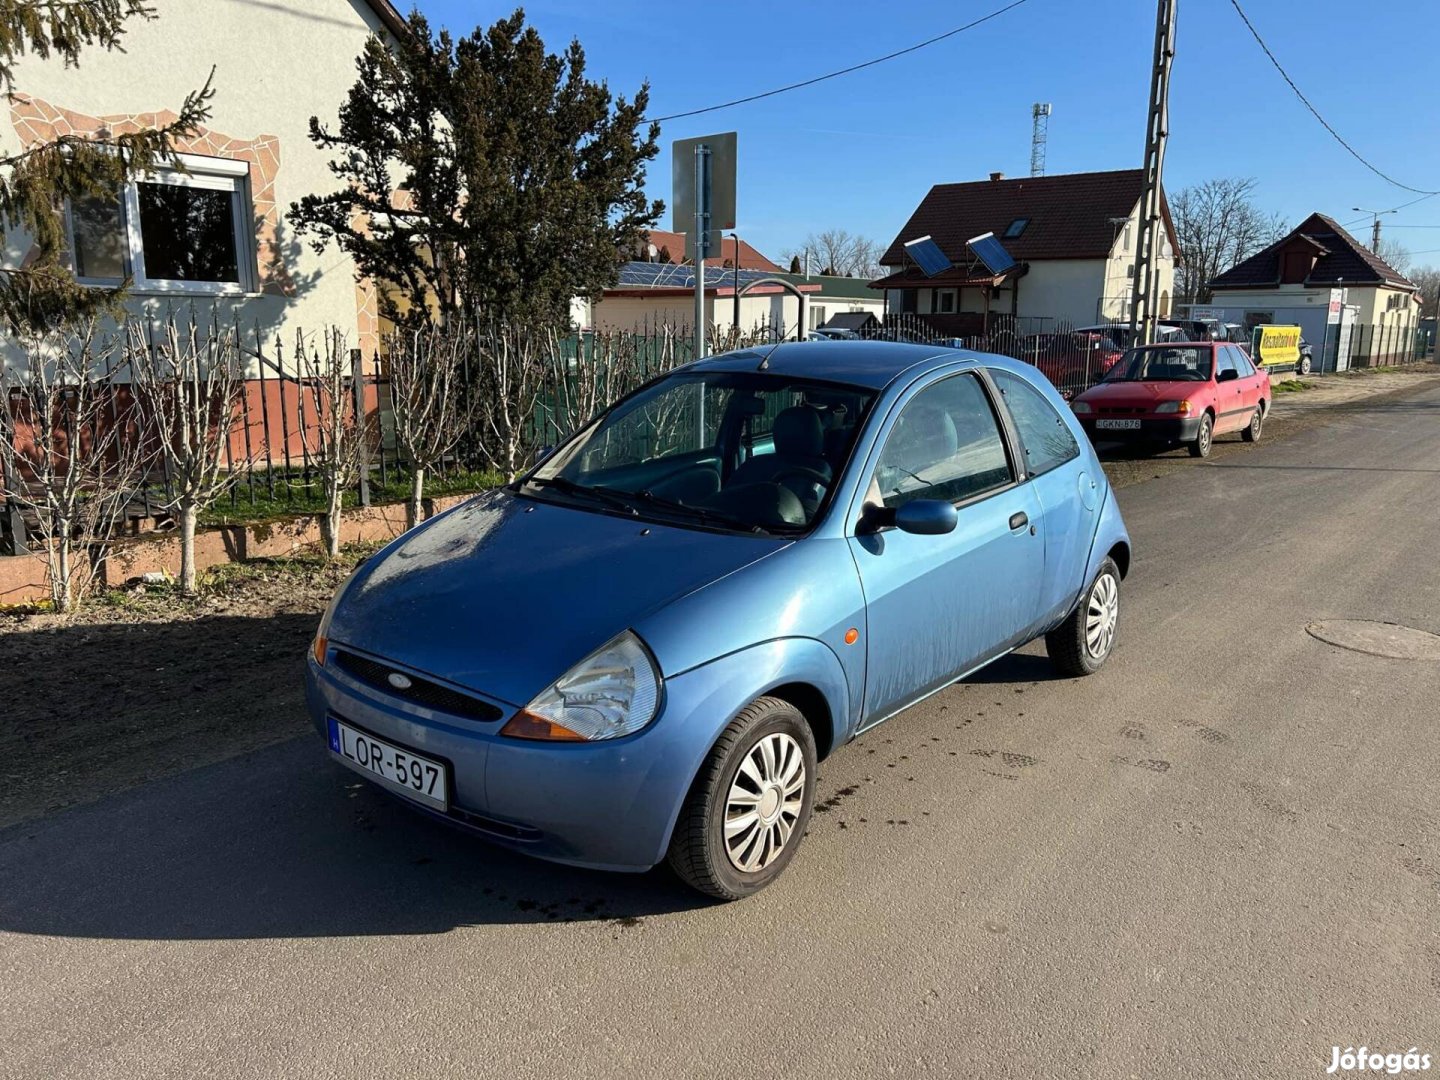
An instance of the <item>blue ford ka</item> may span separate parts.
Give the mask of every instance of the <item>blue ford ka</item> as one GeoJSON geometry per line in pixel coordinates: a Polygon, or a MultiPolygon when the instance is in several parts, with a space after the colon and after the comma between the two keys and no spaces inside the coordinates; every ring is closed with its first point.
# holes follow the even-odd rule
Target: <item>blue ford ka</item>
{"type": "Polygon", "coordinates": [[[1095,672],[1112,651],[1130,543],[1112,492],[1085,435],[1056,391],[1034,368],[1003,357],[894,342],[803,342],[718,355],[674,371],[617,402],[515,483],[456,507],[399,538],[363,565],[332,600],[308,661],[308,708],[335,759],[418,808],[525,853],[580,866],[640,872],[666,859],[688,884],[717,898],[739,899],[771,883],[795,855],[814,803],[817,762],[849,739],[1040,635],[1058,671],[1074,677],[1095,672]]]}

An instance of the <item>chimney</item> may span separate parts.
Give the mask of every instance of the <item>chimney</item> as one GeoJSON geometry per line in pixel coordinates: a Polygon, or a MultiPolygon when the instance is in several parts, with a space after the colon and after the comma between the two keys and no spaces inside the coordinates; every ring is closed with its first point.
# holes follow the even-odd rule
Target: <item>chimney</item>
{"type": "Polygon", "coordinates": [[[1004,173],[999,171],[994,171],[989,174],[990,181],[997,182],[1004,179],[1004,173]]]}

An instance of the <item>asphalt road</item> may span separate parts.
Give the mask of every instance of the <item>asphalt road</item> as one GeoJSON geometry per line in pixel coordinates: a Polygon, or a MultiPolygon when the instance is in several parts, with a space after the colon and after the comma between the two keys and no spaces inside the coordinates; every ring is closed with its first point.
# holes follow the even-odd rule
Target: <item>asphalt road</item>
{"type": "Polygon", "coordinates": [[[1108,668],[1088,681],[1053,680],[1034,646],[877,729],[821,765],[823,807],[798,858],[779,885],[739,905],[699,903],[662,871],[634,878],[552,868],[491,849],[413,816],[328,764],[317,741],[297,740],[0,833],[0,1077],[659,1076],[1311,1077],[1325,1075],[1333,1046],[1440,1053],[1440,662],[1382,658],[1325,645],[1304,631],[1313,619],[1384,619],[1440,632],[1440,569],[1435,528],[1440,482],[1440,389],[1352,407],[1287,439],[1178,469],[1120,492],[1138,555],[1123,597],[1121,640],[1108,668]]]}

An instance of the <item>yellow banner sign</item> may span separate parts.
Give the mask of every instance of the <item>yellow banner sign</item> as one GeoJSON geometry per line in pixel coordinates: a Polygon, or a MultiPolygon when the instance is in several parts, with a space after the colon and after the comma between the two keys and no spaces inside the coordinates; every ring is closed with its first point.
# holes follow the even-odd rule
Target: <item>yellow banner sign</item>
{"type": "Polygon", "coordinates": [[[1257,360],[1263,366],[1277,366],[1282,365],[1293,366],[1299,362],[1299,345],[1301,334],[1301,327],[1294,325],[1263,325],[1258,328],[1257,360]]]}

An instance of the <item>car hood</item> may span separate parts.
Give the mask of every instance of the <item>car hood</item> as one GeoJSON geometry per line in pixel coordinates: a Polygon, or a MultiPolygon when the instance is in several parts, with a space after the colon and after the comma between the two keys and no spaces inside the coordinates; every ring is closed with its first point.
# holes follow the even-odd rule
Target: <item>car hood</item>
{"type": "Polygon", "coordinates": [[[1144,381],[1133,382],[1132,381],[1101,383],[1087,390],[1076,398],[1096,406],[1115,407],[1143,407],[1166,401],[1177,401],[1191,396],[1208,384],[1198,382],[1144,381]]]}
{"type": "Polygon", "coordinates": [[[502,490],[467,502],[404,536],[359,569],[337,605],[328,633],[332,644],[348,645],[516,705],[523,705],[589,653],[663,605],[789,545],[789,540],[685,529],[519,497],[502,490]]]}

